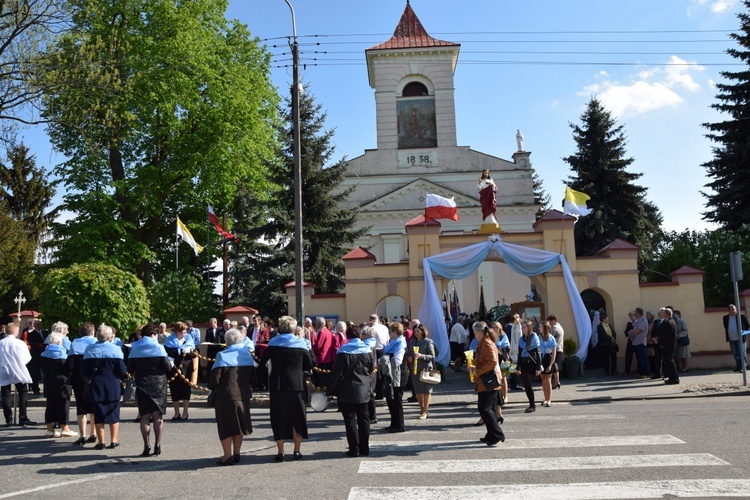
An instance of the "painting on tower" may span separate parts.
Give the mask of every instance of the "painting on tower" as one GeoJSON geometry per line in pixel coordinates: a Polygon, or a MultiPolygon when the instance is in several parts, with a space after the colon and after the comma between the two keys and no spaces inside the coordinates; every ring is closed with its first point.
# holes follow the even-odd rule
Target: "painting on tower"
{"type": "Polygon", "coordinates": [[[397,101],[398,131],[398,149],[421,148],[437,147],[436,119],[435,110],[435,102],[433,98],[425,99],[405,99],[397,101]]]}

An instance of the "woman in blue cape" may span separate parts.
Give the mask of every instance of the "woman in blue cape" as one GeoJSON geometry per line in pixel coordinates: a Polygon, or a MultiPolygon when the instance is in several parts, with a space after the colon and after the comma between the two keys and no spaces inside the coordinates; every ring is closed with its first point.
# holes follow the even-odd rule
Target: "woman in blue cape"
{"type": "Polygon", "coordinates": [[[74,445],[83,445],[86,443],[92,443],[96,442],[95,428],[92,404],[85,395],[84,387],[86,382],[80,373],[85,351],[89,346],[96,343],[95,332],[95,328],[93,324],[89,322],[83,322],[79,328],[79,337],[73,340],[71,344],[66,362],[70,375],[70,380],[75,398],[76,409],[76,413],[80,436],[74,443],[74,445]],[[87,432],[87,425],[90,425],[90,431],[87,432]]]}
{"type": "Polygon", "coordinates": [[[379,362],[379,371],[382,375],[383,388],[391,418],[391,425],[385,428],[385,432],[393,433],[405,431],[403,404],[403,390],[408,380],[408,372],[405,358],[406,341],[403,335],[403,325],[399,322],[392,322],[389,324],[390,342],[383,348],[383,354],[379,362]]]}
{"type": "MultiPolygon", "coordinates": [[[[48,336],[49,340],[45,350],[41,355],[41,366],[44,379],[44,394],[47,400],[45,415],[45,422],[48,428],[45,438],[72,437],[77,437],[78,433],[70,429],[68,423],[71,389],[69,377],[69,370],[66,364],[67,352],[62,345],[63,333],[57,331],[48,336]],[[60,431],[55,431],[54,426],[57,422],[60,426],[60,431]]],[[[67,324],[64,329],[67,330],[67,324]]]]}
{"type": "Polygon", "coordinates": [[[92,402],[96,434],[99,442],[93,448],[100,450],[105,448],[105,424],[109,424],[111,441],[107,448],[114,449],[120,445],[118,438],[120,415],[121,380],[125,377],[127,372],[123,360],[123,354],[122,349],[111,342],[114,337],[113,328],[103,323],[96,332],[97,343],[88,346],[84,354],[81,370],[82,376],[89,379],[88,399],[92,402]]]}
{"type": "Polygon", "coordinates": [[[307,344],[293,333],[297,325],[295,318],[284,316],[279,319],[278,334],[270,340],[259,363],[260,367],[269,364],[270,416],[273,433],[277,446],[277,454],[274,459],[277,462],[284,462],[284,440],[294,439],[294,460],[302,459],[300,448],[302,439],[308,437],[304,396],[305,388],[305,371],[312,370],[313,364],[307,344]]]}
{"type": "Polygon", "coordinates": [[[376,365],[375,355],[371,348],[360,339],[360,329],[356,326],[349,326],[346,331],[347,342],[340,347],[337,353],[333,371],[329,380],[328,395],[337,395],[338,407],[343,416],[349,450],[345,452],[347,456],[354,457],[361,455],[369,456],[369,444],[370,422],[368,407],[371,396],[370,374],[375,371],[376,365]]]}
{"type": "Polygon", "coordinates": [[[216,464],[224,466],[239,462],[243,436],[252,433],[252,424],[249,405],[252,397],[252,386],[255,376],[255,363],[247,345],[242,341],[246,336],[235,327],[225,332],[226,349],[217,353],[215,362],[209,376],[208,387],[213,390],[215,395],[214,408],[219,437],[223,452],[223,456],[216,464]]]}
{"type": "Polygon", "coordinates": [[[150,455],[150,430],[152,421],[154,430],[154,448],[153,455],[158,456],[161,452],[161,441],[163,426],[163,415],[166,411],[167,399],[167,377],[171,369],[164,346],[158,343],[159,326],[154,323],[143,327],[141,331],[141,339],[132,344],[127,364],[128,370],[134,376],[136,385],[136,396],[140,421],[140,428],[144,443],[144,449],[141,456],[146,457],[150,455]]]}
{"type": "Polygon", "coordinates": [[[519,353],[518,370],[521,372],[523,385],[530,405],[525,411],[527,413],[535,412],[535,401],[534,391],[532,387],[532,382],[534,378],[540,375],[542,367],[542,362],[539,348],[540,344],[539,338],[533,330],[533,324],[528,320],[521,322],[522,334],[518,345],[519,353]]]}
{"type": "Polygon", "coordinates": [[[175,368],[181,371],[185,378],[177,376],[169,384],[174,413],[171,421],[188,420],[189,415],[188,411],[191,395],[191,385],[184,379],[191,380],[193,365],[192,361],[195,356],[195,345],[192,336],[187,335],[187,325],[182,322],[176,322],[173,327],[173,334],[167,337],[164,346],[169,357],[173,358],[175,368]],[[182,414],[180,414],[180,403],[182,403],[182,414]]]}

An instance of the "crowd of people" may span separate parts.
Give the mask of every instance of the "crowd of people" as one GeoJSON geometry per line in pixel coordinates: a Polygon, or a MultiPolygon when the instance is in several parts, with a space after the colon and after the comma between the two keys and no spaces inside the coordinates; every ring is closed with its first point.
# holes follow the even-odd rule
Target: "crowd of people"
{"type": "MultiPolygon", "coordinates": [[[[419,403],[419,419],[429,419],[430,404],[439,354],[427,328],[415,319],[403,318],[388,322],[374,314],[361,324],[307,318],[302,326],[287,315],[275,322],[257,315],[234,323],[226,319],[221,328],[213,317],[203,335],[190,321],[175,323],[169,332],[165,323],[142,326],[123,345],[110,325],[81,324],[77,338],[71,341],[66,323],[56,322],[45,337],[37,320],[20,333],[18,323],[6,324],[0,344],[0,381],[5,422],[12,426],[11,390],[15,388],[20,425],[35,425],[27,416],[28,393],[44,380],[46,438],[76,438],[74,445],[94,444],[96,450],[117,448],[124,380],[134,381],[140,428],[143,440],[143,456],[160,456],[168,389],[174,409],[173,421],[188,420],[191,395],[200,371],[198,346],[204,342],[214,347],[214,358],[207,358],[203,380],[211,391],[209,400],[214,409],[222,455],[217,464],[224,466],[240,462],[243,437],[253,432],[250,408],[254,390],[269,390],[271,428],[277,447],[275,462],[286,461],[285,441],[293,441],[292,460],[302,460],[301,444],[308,436],[306,410],[313,388],[323,389],[329,398],[335,398],[344,422],[349,456],[369,455],[370,424],[377,423],[375,400],[385,398],[390,418],[386,433],[406,432],[403,404],[404,391],[412,391],[408,401],[419,403]],[[68,420],[71,396],[75,396],[78,431],[71,430],[68,420]]],[[[510,390],[524,390],[528,401],[527,414],[537,410],[533,382],[541,380],[544,407],[551,406],[553,390],[560,387],[559,374],[562,366],[564,330],[553,313],[544,321],[512,315],[503,323],[486,321],[476,316],[461,315],[446,326],[451,348],[449,367],[460,373],[465,363],[477,393],[478,424],[487,427],[481,441],[490,447],[504,441],[502,410],[510,390]]],[[[639,377],[665,378],[667,384],[679,383],[678,373],[688,371],[689,344],[678,340],[688,335],[687,323],[670,306],[658,310],[658,320],[638,307],[630,313],[624,333],[627,338],[624,371],[628,375],[634,355],[639,377]]],[[[597,344],[592,353],[606,374],[617,374],[617,334],[606,313],[600,312],[596,328],[597,344]]],[[[736,309],[731,306],[724,322],[729,343],[736,328],[736,309]]],[[[742,329],[748,328],[746,317],[741,315],[742,329]]]]}

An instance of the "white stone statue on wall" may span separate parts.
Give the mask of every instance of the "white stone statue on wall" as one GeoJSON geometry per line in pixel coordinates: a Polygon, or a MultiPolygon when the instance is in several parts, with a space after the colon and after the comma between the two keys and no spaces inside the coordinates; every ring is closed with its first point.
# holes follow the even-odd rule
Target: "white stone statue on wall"
{"type": "Polygon", "coordinates": [[[521,131],[517,129],[516,139],[517,143],[518,151],[524,151],[524,137],[521,131]]]}

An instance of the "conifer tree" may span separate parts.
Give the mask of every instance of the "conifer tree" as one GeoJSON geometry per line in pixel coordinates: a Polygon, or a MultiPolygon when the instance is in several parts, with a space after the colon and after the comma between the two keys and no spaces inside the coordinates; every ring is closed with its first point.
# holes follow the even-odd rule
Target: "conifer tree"
{"type": "Polygon", "coordinates": [[[571,166],[573,174],[568,179],[568,186],[590,196],[589,206],[594,212],[577,220],[574,231],[577,255],[596,255],[599,250],[618,237],[640,246],[641,250],[640,266],[650,259],[653,245],[653,236],[659,232],[662,219],[657,207],[645,199],[646,189],[634,183],[643,174],[630,172],[626,169],[635,161],[626,156],[626,139],[622,128],[596,98],[592,98],[581,116],[581,125],[570,124],[577,147],[577,153],[562,159],[571,166]]]}
{"type": "MultiPolygon", "coordinates": [[[[738,44],[737,48],[728,49],[727,53],[744,64],[745,68],[734,72],[722,71],[720,75],[728,81],[715,84],[719,92],[715,97],[719,101],[710,107],[728,115],[725,121],[702,124],[710,131],[706,136],[717,143],[713,150],[714,158],[703,164],[711,181],[705,186],[711,190],[703,195],[707,198],[707,210],[703,215],[704,219],[717,223],[729,230],[737,230],[744,224],[750,223],[750,199],[747,195],[750,185],[750,113],[750,104],[747,97],[750,92],[750,74],[748,66],[750,62],[750,12],[739,13],[740,30],[730,35],[738,44]]],[[[745,9],[750,10],[750,1],[744,0],[745,9]]]]}
{"type": "Polygon", "coordinates": [[[536,171],[533,171],[532,177],[534,202],[540,207],[535,215],[536,220],[538,220],[551,209],[551,196],[544,189],[542,180],[539,176],[536,171]]]}
{"type": "MultiPolygon", "coordinates": [[[[293,132],[291,114],[291,104],[288,100],[285,108],[280,111],[285,123],[280,131],[279,160],[269,167],[270,182],[277,187],[268,193],[241,192],[235,203],[235,230],[241,240],[234,260],[232,274],[236,284],[232,298],[233,303],[244,302],[273,317],[287,311],[284,285],[294,279],[293,132]]],[[[302,186],[303,262],[304,280],[314,284],[316,293],[336,293],[344,290],[344,266],[341,257],[352,248],[355,240],[365,232],[354,228],[357,210],[339,208],[340,204],[350,195],[351,189],[340,189],[348,163],[343,159],[330,165],[335,148],[332,144],[334,131],[325,128],[326,114],[311,95],[304,93],[300,98],[300,119],[302,186]]]]}

